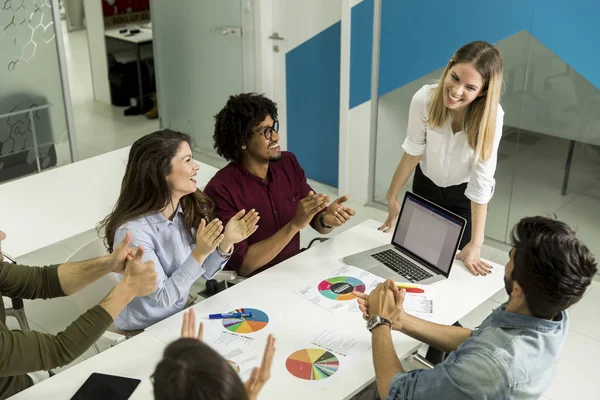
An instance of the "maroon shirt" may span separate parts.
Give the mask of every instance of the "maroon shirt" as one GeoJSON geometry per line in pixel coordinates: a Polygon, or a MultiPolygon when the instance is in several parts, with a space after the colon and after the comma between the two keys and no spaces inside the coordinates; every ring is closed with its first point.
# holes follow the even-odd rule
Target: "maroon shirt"
{"type": "MultiPolygon", "coordinates": [[[[241,209],[248,211],[254,209],[258,212],[260,217],[258,230],[247,239],[235,245],[234,253],[224,268],[239,271],[250,245],[268,239],[293,219],[299,202],[313,189],[308,185],[305,174],[293,153],[283,151],[281,160],[269,163],[268,182],[251,174],[239,163],[231,163],[216,173],[207,185],[204,191],[214,202],[217,217],[222,220],[224,225],[241,209]]],[[[295,255],[300,251],[300,236],[298,232],[292,239],[273,260],[259,270],[263,270],[295,255]]]]}

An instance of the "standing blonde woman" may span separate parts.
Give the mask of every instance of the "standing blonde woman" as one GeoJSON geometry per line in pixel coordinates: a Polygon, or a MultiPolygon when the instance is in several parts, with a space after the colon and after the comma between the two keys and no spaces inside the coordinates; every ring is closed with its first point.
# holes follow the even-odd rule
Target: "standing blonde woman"
{"type": "Polygon", "coordinates": [[[396,170],[387,194],[389,216],[379,229],[387,232],[391,231],[396,221],[400,208],[397,196],[414,170],[413,192],[461,216],[467,220],[465,233],[460,244],[461,252],[457,255],[474,275],[486,275],[491,272],[491,266],[480,259],[480,251],[483,244],[488,202],[492,199],[495,184],[494,175],[497,163],[497,153],[502,133],[504,111],[499,104],[502,81],[502,58],[500,52],[487,42],[477,41],[461,47],[448,62],[439,83],[422,87],[412,98],[409,113],[407,137],[403,145],[404,154],[396,170]]]}

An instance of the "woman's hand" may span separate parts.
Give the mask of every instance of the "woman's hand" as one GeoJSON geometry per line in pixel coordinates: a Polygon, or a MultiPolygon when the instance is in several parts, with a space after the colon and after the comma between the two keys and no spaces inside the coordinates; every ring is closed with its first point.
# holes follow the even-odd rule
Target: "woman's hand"
{"type": "Polygon", "coordinates": [[[223,229],[222,223],[219,219],[215,218],[207,225],[204,219],[201,221],[196,234],[196,247],[192,253],[200,264],[202,264],[208,255],[215,251],[216,247],[221,243],[224,237],[222,233],[223,229]]]}
{"type": "Polygon", "coordinates": [[[270,377],[270,371],[275,350],[275,340],[272,335],[269,335],[262,361],[261,366],[253,369],[250,378],[245,383],[245,385],[249,400],[256,400],[260,391],[266,382],[270,377]]]}
{"type": "Polygon", "coordinates": [[[201,322],[198,327],[198,331],[196,333],[196,319],[194,310],[191,307],[188,311],[184,312],[183,321],[181,331],[181,338],[187,338],[196,339],[201,341],[203,338],[203,325],[201,322]]]}
{"type": "Polygon", "coordinates": [[[401,208],[400,203],[396,199],[388,201],[388,216],[383,225],[377,229],[387,233],[391,231],[394,227],[401,208]]]}
{"type": "Polygon", "coordinates": [[[463,249],[456,257],[456,259],[462,260],[466,267],[472,274],[477,276],[481,275],[485,276],[491,273],[492,266],[488,264],[480,258],[480,253],[481,247],[474,244],[468,243],[463,249]]]}

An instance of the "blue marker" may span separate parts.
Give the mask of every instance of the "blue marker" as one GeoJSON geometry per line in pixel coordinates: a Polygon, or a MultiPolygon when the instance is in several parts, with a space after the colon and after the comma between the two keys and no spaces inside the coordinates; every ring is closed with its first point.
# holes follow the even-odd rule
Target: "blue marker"
{"type": "Polygon", "coordinates": [[[252,312],[247,312],[249,313],[227,313],[211,314],[209,315],[209,319],[215,319],[236,318],[250,318],[253,316],[252,312]]]}

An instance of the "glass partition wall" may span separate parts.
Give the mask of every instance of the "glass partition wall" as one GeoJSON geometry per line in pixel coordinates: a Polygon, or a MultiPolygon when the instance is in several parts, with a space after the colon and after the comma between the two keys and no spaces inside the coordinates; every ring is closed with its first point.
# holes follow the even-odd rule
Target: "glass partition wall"
{"type": "Polygon", "coordinates": [[[76,154],[71,147],[70,134],[74,134],[70,128],[72,119],[67,114],[70,110],[66,84],[66,73],[62,45],[60,38],[60,17],[58,13],[58,1],[44,0],[6,0],[0,6],[0,183],[53,167],[70,163],[76,154]]]}
{"type": "MultiPolygon", "coordinates": [[[[408,110],[412,96],[423,85],[438,80],[451,55],[461,46],[475,40],[485,40],[495,45],[502,52],[504,65],[504,85],[501,104],[505,112],[503,134],[498,155],[495,192],[489,206],[486,234],[488,239],[509,243],[511,229],[521,217],[536,215],[555,215],[576,229],[580,237],[596,255],[600,254],[600,125],[600,71],[596,67],[599,57],[589,49],[597,47],[600,29],[588,16],[600,13],[600,3],[576,0],[567,14],[562,4],[536,0],[504,2],[500,5],[473,0],[465,2],[434,0],[407,3],[388,0],[381,0],[379,83],[377,115],[376,154],[373,201],[381,205],[386,205],[386,193],[395,169],[403,153],[401,146],[406,136],[408,110]],[[465,6],[469,8],[468,22],[464,13],[465,6]],[[555,28],[558,22],[562,27],[559,33],[555,28]]],[[[405,187],[411,189],[411,181],[405,187]]]]}

